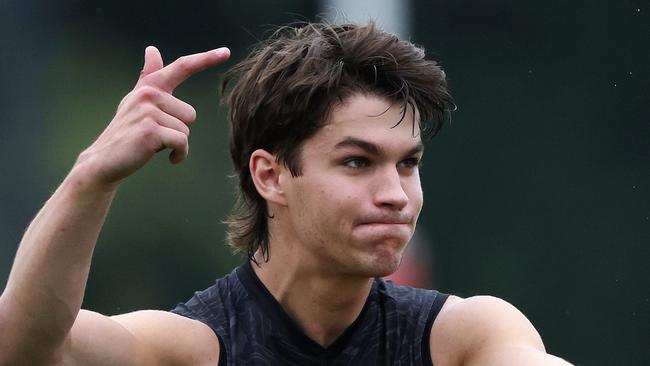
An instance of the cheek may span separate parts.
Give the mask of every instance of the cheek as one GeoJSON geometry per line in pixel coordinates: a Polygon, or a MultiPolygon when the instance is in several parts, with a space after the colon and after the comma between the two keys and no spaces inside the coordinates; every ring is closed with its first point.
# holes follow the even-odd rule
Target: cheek
{"type": "Polygon", "coordinates": [[[316,220],[324,224],[321,229],[331,228],[338,232],[342,232],[347,231],[352,224],[351,223],[361,204],[359,200],[360,195],[353,191],[349,186],[334,184],[319,186],[315,194],[317,198],[314,202],[313,211],[312,215],[316,217],[316,220]]]}
{"type": "Polygon", "coordinates": [[[293,200],[301,210],[308,210],[308,212],[303,212],[304,215],[315,218],[318,221],[335,221],[346,212],[353,203],[350,202],[355,200],[355,196],[345,185],[331,184],[326,178],[321,181],[327,182],[327,184],[306,181],[303,185],[297,187],[293,200]]]}

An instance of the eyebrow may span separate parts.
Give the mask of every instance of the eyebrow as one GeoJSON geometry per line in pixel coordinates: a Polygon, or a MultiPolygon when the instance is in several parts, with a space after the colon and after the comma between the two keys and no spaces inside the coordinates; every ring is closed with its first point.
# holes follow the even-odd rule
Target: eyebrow
{"type": "MultiPolygon", "coordinates": [[[[368,141],[357,138],[351,137],[347,137],[335,145],[335,149],[340,149],[348,147],[357,148],[361,149],[371,154],[376,155],[381,155],[384,153],[384,149],[377,145],[368,141]]],[[[404,155],[408,156],[423,152],[424,146],[422,142],[420,141],[404,155]]]]}

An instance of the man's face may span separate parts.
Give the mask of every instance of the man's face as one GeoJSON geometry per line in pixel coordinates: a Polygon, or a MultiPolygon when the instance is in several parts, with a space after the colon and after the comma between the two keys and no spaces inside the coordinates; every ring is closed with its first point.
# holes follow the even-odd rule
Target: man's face
{"type": "Polygon", "coordinates": [[[341,274],[369,277],[382,276],[392,273],[398,268],[404,248],[412,236],[423,202],[418,166],[422,153],[422,144],[414,111],[410,107],[403,121],[395,127],[401,116],[401,104],[392,104],[385,99],[369,95],[355,95],[333,109],[328,123],[316,134],[304,143],[301,156],[302,176],[287,179],[286,186],[289,228],[298,245],[293,248],[300,251],[302,259],[325,270],[341,274]]]}

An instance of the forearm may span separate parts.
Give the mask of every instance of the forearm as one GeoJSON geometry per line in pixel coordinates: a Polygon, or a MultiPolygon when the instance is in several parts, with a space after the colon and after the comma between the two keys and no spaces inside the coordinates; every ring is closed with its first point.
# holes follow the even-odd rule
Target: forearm
{"type": "Polygon", "coordinates": [[[80,309],[95,244],[117,186],[100,185],[93,180],[90,164],[80,163],[75,166],[60,186],[40,211],[28,228],[20,244],[5,290],[0,298],[0,351],[16,352],[54,349],[59,346],[72,326],[80,309]]]}
{"type": "MultiPolygon", "coordinates": [[[[189,127],[196,117],[194,107],[172,96],[173,89],[194,73],[223,62],[230,56],[226,48],[185,56],[163,68],[161,53],[154,47],[148,47],[145,52],[145,63],[136,86],[120,103],[113,119],[95,142],[84,151],[68,176],[32,222],[21,241],[6,288],[0,297],[0,365],[40,365],[67,364],[67,359],[79,353],[68,335],[76,320],[81,305],[96,241],[119,183],[145,165],[154,154],[167,148],[171,149],[170,159],[171,163],[178,163],[187,158],[189,127]]],[[[95,320],[75,327],[77,339],[87,337],[96,327],[100,332],[125,331],[120,326],[96,316],[95,320]]],[[[108,349],[126,349],[134,344],[123,336],[127,340],[112,347],[97,342],[86,354],[101,355],[108,349]]]]}

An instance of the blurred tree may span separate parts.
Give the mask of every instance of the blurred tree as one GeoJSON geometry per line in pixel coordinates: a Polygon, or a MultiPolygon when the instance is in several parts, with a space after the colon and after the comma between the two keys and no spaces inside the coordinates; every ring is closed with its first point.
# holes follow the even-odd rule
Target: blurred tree
{"type": "Polygon", "coordinates": [[[650,254],[650,124],[649,66],[650,62],[648,2],[538,2],[492,1],[482,2],[458,1],[443,3],[416,2],[414,28],[417,40],[440,58],[448,73],[452,92],[460,106],[451,123],[429,147],[423,172],[427,202],[420,224],[428,226],[435,239],[437,257],[436,276],[444,289],[466,295],[481,293],[494,294],[512,302],[531,318],[544,338],[548,349],[579,364],[608,365],[650,364],[648,345],[650,338],[649,270],[645,263],[650,254]]]}

